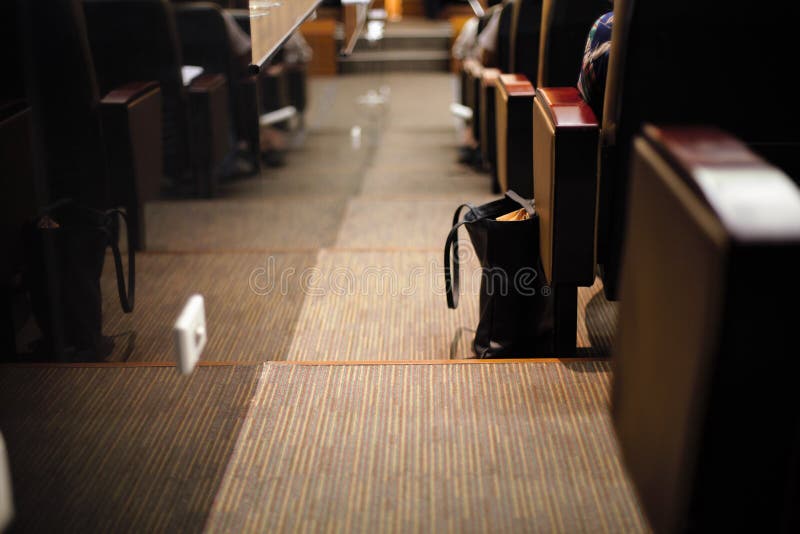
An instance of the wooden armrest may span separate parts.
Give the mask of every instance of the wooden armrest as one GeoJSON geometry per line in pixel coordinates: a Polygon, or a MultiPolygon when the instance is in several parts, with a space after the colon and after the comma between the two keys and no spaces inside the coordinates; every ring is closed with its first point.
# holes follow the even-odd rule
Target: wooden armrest
{"type": "Polygon", "coordinates": [[[243,85],[248,84],[248,85],[257,84],[259,80],[259,74],[243,74],[239,79],[239,84],[243,85]]]}
{"type": "Polygon", "coordinates": [[[480,71],[480,76],[476,80],[479,93],[479,112],[481,116],[479,120],[480,148],[484,166],[492,174],[492,192],[499,192],[500,187],[497,176],[497,146],[495,92],[495,80],[500,76],[501,70],[494,68],[485,68],[480,71]]]}
{"type": "Polygon", "coordinates": [[[717,128],[700,126],[672,127],[659,127],[647,124],[643,130],[643,136],[710,208],[733,238],[741,242],[753,241],[798,240],[800,236],[800,190],[787,175],[755,154],[742,142],[717,128]]]}
{"type": "Polygon", "coordinates": [[[596,129],[599,125],[594,113],[591,108],[582,98],[577,88],[573,87],[562,87],[560,88],[539,88],[536,92],[537,98],[549,113],[554,126],[558,128],[579,128],[596,129]]]}
{"type": "Polygon", "coordinates": [[[595,245],[594,241],[597,186],[597,160],[599,136],[599,124],[590,107],[584,101],[575,87],[565,88],[539,88],[536,93],[533,126],[534,152],[534,194],[540,217],[540,232],[543,264],[546,277],[551,283],[587,286],[593,284],[595,269],[595,245]]]}
{"type": "Polygon", "coordinates": [[[159,89],[159,84],[155,81],[144,81],[142,82],[134,82],[128,83],[120,87],[114,89],[105,95],[101,100],[101,105],[127,105],[136,100],[148,94],[157,92],[159,89]]]}
{"type": "Polygon", "coordinates": [[[147,202],[158,198],[161,186],[162,166],[162,147],[161,143],[162,119],[161,92],[159,83],[151,81],[129,83],[113,90],[103,97],[100,107],[106,156],[111,178],[111,195],[115,205],[124,206],[128,214],[132,233],[130,245],[139,251],[146,248],[144,207],[147,202]]]}
{"type": "Polygon", "coordinates": [[[767,163],[748,149],[745,144],[734,137],[714,127],[693,126],[685,127],[661,127],[646,125],[643,129],[643,135],[663,155],[686,174],[693,174],[702,168],[713,167],[717,168],[766,167],[767,163]]]}
{"type": "Polygon", "coordinates": [[[188,89],[190,93],[211,92],[226,85],[226,79],[224,75],[218,74],[203,74],[194,79],[188,89]]]}
{"type": "Polygon", "coordinates": [[[495,79],[496,136],[497,140],[497,178],[501,191],[512,189],[526,198],[533,197],[533,160],[531,153],[533,143],[532,130],[532,116],[535,91],[532,85],[523,74],[502,74],[495,79]]]}
{"type": "Polygon", "coordinates": [[[502,74],[496,79],[496,84],[499,90],[508,97],[528,97],[533,98],[535,95],[535,89],[532,84],[524,74],[502,74]]]}
{"type": "Polygon", "coordinates": [[[189,87],[189,100],[192,113],[192,127],[196,135],[192,155],[193,163],[199,170],[195,173],[199,196],[211,197],[216,194],[217,182],[220,167],[230,151],[230,115],[227,78],[220,74],[206,74],[197,77],[189,87]]]}

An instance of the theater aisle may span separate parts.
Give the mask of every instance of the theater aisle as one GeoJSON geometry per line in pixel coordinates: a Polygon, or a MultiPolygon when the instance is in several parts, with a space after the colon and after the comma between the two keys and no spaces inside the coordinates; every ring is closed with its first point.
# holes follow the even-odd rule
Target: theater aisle
{"type": "MultiPolygon", "coordinates": [[[[483,203],[491,198],[488,176],[456,162],[458,138],[448,108],[453,96],[453,78],[447,73],[399,73],[380,75],[355,75],[310,80],[311,101],[304,142],[288,154],[285,167],[264,169],[261,176],[226,183],[219,198],[209,200],[165,201],[149,205],[148,251],[138,256],[137,309],[131,317],[120,313],[109,268],[105,274],[105,331],[116,337],[115,361],[166,361],[172,358],[170,328],[188,295],[197,292],[206,296],[210,338],[204,360],[246,362],[277,360],[430,360],[469,357],[469,330],[476,325],[479,267],[473,257],[463,265],[464,293],[459,310],[448,310],[443,292],[442,251],[454,209],[462,202],[483,203]],[[389,95],[387,105],[367,105],[359,101],[370,89],[389,95]]],[[[598,295],[599,285],[580,294],[579,344],[588,356],[606,353],[616,311],[598,295]]]]}
{"type": "MultiPolygon", "coordinates": [[[[228,184],[219,199],[155,203],[149,207],[149,251],[138,255],[137,311],[129,317],[119,312],[111,269],[103,273],[105,329],[118,342],[111,363],[0,366],[0,426],[6,438],[14,479],[18,531],[213,532],[422,532],[503,531],[645,533],[649,531],[622,465],[609,415],[611,365],[602,359],[556,360],[467,360],[469,332],[477,320],[478,267],[473,257],[465,263],[462,306],[448,311],[442,291],[442,249],[455,207],[463,201],[483,202],[491,198],[487,176],[454,163],[456,139],[448,112],[452,80],[448,75],[401,75],[315,80],[306,142],[290,154],[286,166],[228,184]],[[196,291],[206,296],[210,336],[203,360],[191,376],[179,375],[172,362],[171,324],[187,297],[196,291]],[[358,106],[358,96],[382,83],[391,88],[391,104],[383,110],[358,106]]],[[[616,311],[599,296],[600,285],[580,293],[579,342],[587,356],[606,351],[616,311]]]]}
{"type": "Polygon", "coordinates": [[[0,424],[5,435],[14,478],[17,521],[14,531],[213,532],[490,532],[497,531],[645,533],[649,531],[620,461],[608,413],[610,372],[608,362],[469,361],[438,364],[309,365],[298,362],[202,366],[190,377],[181,376],[171,367],[154,364],[140,365],[0,367],[0,424]]]}

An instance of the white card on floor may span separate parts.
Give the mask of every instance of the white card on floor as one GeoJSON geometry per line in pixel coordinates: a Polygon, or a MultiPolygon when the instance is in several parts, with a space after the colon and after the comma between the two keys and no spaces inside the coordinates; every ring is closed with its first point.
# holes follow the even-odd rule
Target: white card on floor
{"type": "Polygon", "coordinates": [[[185,375],[191,374],[197,363],[207,342],[207,336],[204,300],[202,295],[196,294],[191,296],[173,327],[176,360],[179,371],[185,375]]]}
{"type": "Polygon", "coordinates": [[[2,435],[0,433],[0,532],[3,532],[10,524],[14,514],[10,467],[5,445],[2,435]]]}

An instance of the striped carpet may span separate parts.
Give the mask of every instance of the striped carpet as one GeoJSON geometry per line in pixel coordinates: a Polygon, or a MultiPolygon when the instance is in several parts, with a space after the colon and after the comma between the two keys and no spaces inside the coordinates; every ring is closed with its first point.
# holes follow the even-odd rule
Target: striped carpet
{"type": "Polygon", "coordinates": [[[190,377],[182,377],[172,368],[20,368],[0,367],[0,428],[7,443],[12,474],[16,511],[15,532],[197,532],[202,529],[231,454],[261,370],[256,366],[231,367],[200,368],[190,377]]]}
{"type": "MultiPolygon", "coordinates": [[[[287,166],[223,185],[221,199],[154,203],[148,207],[148,252],[137,255],[137,307],[133,315],[121,314],[109,262],[103,275],[104,329],[117,343],[110,366],[0,367],[0,426],[9,447],[18,515],[14,531],[215,532],[361,531],[426,532],[644,532],[648,531],[620,464],[608,417],[609,365],[595,361],[468,362],[471,331],[477,323],[477,262],[466,261],[461,307],[448,311],[442,291],[441,250],[456,204],[488,200],[488,176],[455,163],[453,124],[449,112],[451,76],[405,74],[314,80],[307,144],[289,154],[287,166]],[[185,378],[161,363],[173,360],[171,326],[187,298],[197,291],[205,296],[210,338],[203,359],[210,363],[185,378]],[[385,84],[392,88],[392,104],[380,113],[356,105],[356,96],[385,84]],[[352,125],[363,129],[359,145],[350,134],[352,125]]],[[[617,314],[597,284],[579,292],[578,344],[582,355],[608,355],[617,314]]]]}
{"type": "Polygon", "coordinates": [[[315,265],[316,253],[146,254],[137,255],[137,281],[136,308],[133,314],[124,314],[119,306],[112,262],[107,262],[102,282],[104,301],[104,333],[114,337],[115,348],[110,361],[174,361],[172,326],[190,295],[197,293],[204,294],[208,324],[208,341],[203,358],[208,361],[228,361],[241,362],[283,359],[291,344],[305,297],[301,284],[301,273],[315,265]]]}
{"type": "MultiPolygon", "coordinates": [[[[323,250],[318,259],[320,278],[315,291],[307,296],[303,304],[292,344],[286,360],[410,360],[447,359],[454,336],[460,328],[473,328],[477,321],[477,286],[465,283],[462,288],[464,297],[458,310],[449,310],[446,305],[441,257],[439,252],[372,252],[323,250]]],[[[469,355],[468,342],[465,336],[459,344],[456,357],[469,355]]],[[[463,272],[465,282],[472,277],[468,277],[466,266],[463,272]]],[[[479,268],[473,260],[471,272],[479,268]]]]}
{"type": "Polygon", "coordinates": [[[344,211],[346,196],[316,196],[310,197],[280,197],[259,201],[231,201],[220,199],[201,201],[160,202],[149,204],[147,208],[148,226],[148,251],[189,251],[194,252],[266,249],[314,249],[333,244],[344,211]]]}
{"type": "Polygon", "coordinates": [[[609,372],[607,363],[577,362],[571,363],[479,363],[412,365],[264,365],[257,393],[210,514],[207,529],[211,532],[620,532],[631,533],[648,531],[622,469],[607,413],[609,372]]]}
{"type": "MultiPolygon", "coordinates": [[[[172,357],[171,326],[189,295],[199,292],[206,297],[210,338],[205,358],[212,361],[325,360],[415,360],[471,357],[470,342],[477,320],[479,274],[475,261],[463,277],[476,282],[466,287],[459,310],[447,310],[443,294],[442,249],[455,207],[464,202],[483,203],[491,199],[488,175],[455,162],[457,140],[448,110],[452,77],[439,74],[338,77],[334,80],[313,80],[306,142],[288,153],[286,167],[268,168],[258,177],[231,181],[223,186],[221,199],[165,201],[148,204],[148,252],[139,255],[137,309],[131,316],[120,313],[109,261],[103,281],[105,333],[117,339],[112,361],[169,361],[172,357]],[[365,111],[355,103],[358,96],[385,83],[392,88],[391,104],[381,111],[365,111]],[[391,296],[364,273],[381,276],[388,270],[399,284],[418,276],[418,283],[411,293],[391,296]],[[259,283],[281,285],[281,274],[292,277],[285,289],[261,294],[250,289],[250,278],[258,269],[265,270],[268,262],[274,262],[273,279],[259,278],[259,283]],[[330,291],[330,282],[351,277],[360,286],[348,295],[330,291]],[[363,128],[359,145],[350,136],[350,126],[363,128]],[[303,289],[301,277],[305,285],[323,287],[322,296],[303,289]],[[421,89],[430,93],[423,102],[418,96],[421,89]]],[[[600,283],[579,292],[578,344],[581,356],[608,356],[616,320],[615,308],[602,298],[600,283]]]]}
{"type": "Polygon", "coordinates": [[[458,363],[330,364],[269,363],[256,365],[199,367],[192,377],[182,377],[171,367],[0,367],[0,427],[6,439],[13,473],[17,518],[14,531],[25,532],[176,532],[279,532],[302,531],[347,532],[647,532],[647,527],[620,462],[608,414],[609,364],[595,361],[500,362],[466,361],[458,363]]]}
{"type": "Polygon", "coordinates": [[[244,178],[224,185],[222,196],[226,198],[271,199],[296,196],[310,198],[317,197],[323,190],[327,195],[336,196],[349,196],[357,194],[360,190],[363,179],[363,170],[359,168],[355,169],[334,169],[328,168],[315,171],[307,170],[300,172],[294,167],[294,158],[297,154],[291,153],[292,162],[287,167],[267,172],[260,176],[249,178],[244,178]]]}
{"type": "Polygon", "coordinates": [[[604,297],[602,281],[597,277],[593,286],[588,288],[578,288],[578,307],[577,344],[579,355],[598,357],[610,357],[617,323],[618,311],[616,302],[610,302],[604,297]]]}
{"type": "Polygon", "coordinates": [[[443,250],[447,232],[452,223],[453,212],[458,205],[465,202],[483,203],[493,199],[487,194],[481,196],[471,193],[465,193],[460,199],[456,194],[444,199],[416,198],[374,198],[367,196],[362,196],[351,199],[348,203],[343,222],[336,241],[336,248],[352,248],[375,249],[393,248],[435,251],[443,250]]]}
{"type": "MultiPolygon", "coordinates": [[[[323,250],[318,257],[318,282],[304,299],[291,346],[285,359],[313,361],[402,360],[458,359],[472,358],[471,343],[477,323],[481,270],[476,258],[472,255],[462,266],[460,303],[456,310],[447,309],[445,296],[442,258],[439,252],[396,251],[384,252],[323,250]]],[[[598,280],[592,288],[580,288],[577,345],[582,356],[609,356],[616,322],[616,307],[602,296],[602,283],[598,280]]]]}
{"type": "Polygon", "coordinates": [[[490,189],[490,182],[486,174],[477,172],[460,165],[452,163],[446,166],[425,164],[424,162],[416,163],[412,161],[401,165],[385,164],[369,168],[364,176],[363,194],[378,197],[386,195],[404,195],[410,198],[419,197],[412,192],[425,191],[426,196],[441,197],[451,197],[455,191],[472,192],[473,195],[484,196],[490,189]]]}

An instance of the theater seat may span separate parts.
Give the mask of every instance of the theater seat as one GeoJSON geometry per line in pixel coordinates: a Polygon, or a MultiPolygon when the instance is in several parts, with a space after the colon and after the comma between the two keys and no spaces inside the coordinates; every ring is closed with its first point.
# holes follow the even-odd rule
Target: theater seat
{"type": "Polygon", "coordinates": [[[757,5],[741,0],[726,2],[723,7],[713,0],[670,2],[668,8],[654,3],[621,0],[614,3],[615,18],[603,123],[598,222],[598,261],[607,296],[616,298],[623,249],[629,164],[633,138],[645,122],[664,124],[714,124],[734,134],[757,152],[779,164],[795,178],[800,170],[800,132],[796,119],[800,109],[795,88],[786,83],[785,72],[778,65],[793,64],[796,55],[788,40],[796,30],[795,22],[800,16],[800,7],[797,3],[768,0],[757,5]],[[744,35],[748,44],[731,53],[731,35],[744,35]]]}
{"type": "MultiPolygon", "coordinates": [[[[582,236],[595,232],[596,271],[601,276],[606,297],[610,300],[619,300],[618,285],[625,234],[624,223],[627,211],[628,176],[632,139],[645,122],[700,124],[717,124],[734,133],[755,150],[790,170],[800,158],[800,131],[795,122],[798,100],[772,62],[782,58],[789,63],[793,53],[783,37],[794,31],[788,21],[796,20],[800,7],[775,1],[754,10],[743,2],[726,3],[725,10],[730,16],[721,17],[718,3],[709,0],[672,2],[667,10],[653,4],[619,0],[614,3],[614,27],[602,122],[597,149],[573,148],[566,144],[551,144],[548,138],[535,136],[551,112],[534,113],[534,182],[538,198],[540,187],[549,186],[559,190],[558,178],[538,183],[540,163],[545,177],[551,164],[538,161],[540,157],[549,157],[553,162],[586,159],[598,162],[596,178],[587,167],[585,177],[570,182],[584,188],[596,187],[596,207],[593,214],[584,218],[586,226],[578,233],[582,236]],[[734,34],[749,35],[748,45],[740,53],[732,54],[726,37],[734,34]],[[741,73],[746,73],[753,98],[743,98],[741,73]],[[768,97],[756,98],[755,83],[768,89],[768,97]]],[[[539,87],[539,93],[577,93],[574,86],[557,88],[539,87]]],[[[563,222],[549,221],[555,226],[577,224],[571,219],[563,222]]],[[[554,241],[564,240],[565,236],[553,233],[554,241]]],[[[578,241],[565,247],[584,247],[578,241]]],[[[568,210],[562,216],[573,217],[568,210]]]]}
{"type": "Polygon", "coordinates": [[[92,51],[101,91],[136,80],[153,79],[158,80],[163,96],[163,128],[164,172],[171,181],[169,185],[174,193],[214,196],[224,159],[231,154],[228,89],[226,78],[220,74],[203,74],[193,79],[188,86],[184,86],[181,69],[184,65],[172,6],[165,0],[83,0],[84,8],[92,51]]]}
{"type": "Polygon", "coordinates": [[[158,133],[162,130],[160,89],[156,81],[144,82],[131,82],[115,89],[104,95],[100,102],[100,110],[106,149],[109,175],[111,182],[111,205],[124,206],[129,216],[131,245],[137,250],[146,250],[146,233],[145,204],[159,198],[162,184],[161,175],[162,148],[158,133]]]}
{"type": "Polygon", "coordinates": [[[526,43],[530,32],[522,34],[518,40],[516,56],[525,60],[516,60],[513,75],[501,76],[496,82],[497,177],[502,190],[511,189],[530,196],[533,190],[533,173],[531,151],[533,140],[531,117],[536,86],[545,87],[576,86],[587,35],[594,21],[603,13],[609,10],[610,6],[606,0],[543,0],[541,8],[541,19],[540,42],[528,50],[526,43]],[[529,61],[530,54],[539,51],[535,62],[529,61]]]}
{"type": "Polygon", "coordinates": [[[301,116],[306,112],[308,101],[308,70],[305,63],[296,63],[294,64],[287,64],[287,79],[288,87],[289,105],[293,106],[301,116]]]}
{"type": "Polygon", "coordinates": [[[39,210],[41,192],[34,181],[33,156],[31,145],[31,111],[26,102],[22,100],[0,101],[0,174],[4,177],[0,184],[0,249],[3,253],[0,263],[0,344],[4,360],[17,354],[16,336],[19,312],[23,307],[15,305],[20,293],[20,277],[23,267],[23,245],[22,238],[24,225],[35,217],[39,210]]]}
{"type": "MultiPolygon", "coordinates": [[[[480,85],[481,97],[481,143],[482,153],[486,166],[492,174],[493,188],[498,191],[502,188],[498,173],[497,114],[496,109],[500,102],[497,87],[499,76],[504,73],[517,73],[525,77],[534,76],[538,68],[541,20],[542,14],[542,0],[516,0],[505,5],[500,20],[500,29],[508,27],[508,33],[498,32],[498,70],[486,69],[483,74],[480,85]]],[[[530,188],[523,188],[519,193],[524,195],[526,191],[530,196],[530,188]]],[[[502,114],[507,118],[509,110],[503,110],[502,114]]]]}
{"type": "Polygon", "coordinates": [[[277,57],[273,58],[273,62],[266,68],[262,69],[260,74],[262,91],[261,95],[263,112],[269,112],[274,111],[291,105],[289,90],[289,83],[286,65],[280,62],[280,53],[277,57]]]}
{"type": "Polygon", "coordinates": [[[154,142],[160,129],[160,90],[154,81],[137,81],[111,87],[102,94],[98,89],[80,2],[73,0],[60,0],[47,3],[18,2],[26,72],[27,95],[32,111],[32,118],[40,133],[34,151],[40,159],[47,189],[42,198],[45,203],[71,198],[85,205],[103,209],[123,205],[128,212],[132,231],[132,246],[137,249],[145,248],[144,207],[146,202],[157,198],[160,179],[158,163],[161,156],[161,144],[154,142]]]}
{"type": "MultiPolygon", "coordinates": [[[[471,58],[465,60],[462,66],[462,103],[473,110],[471,128],[473,137],[476,141],[481,139],[481,110],[480,106],[481,100],[480,93],[480,89],[483,67],[479,61],[471,58]]],[[[496,4],[485,11],[484,15],[479,19],[477,31],[479,35],[486,27],[494,13],[505,8],[503,4],[496,4]]]]}
{"type": "Polygon", "coordinates": [[[556,353],[563,356],[573,355],[575,351],[577,320],[577,287],[592,285],[595,277],[594,228],[597,164],[596,156],[599,131],[599,125],[590,107],[584,102],[576,88],[537,89],[534,105],[533,124],[534,151],[533,155],[534,183],[534,196],[539,217],[540,247],[544,276],[554,291],[554,337],[556,353]]]}
{"type": "Polygon", "coordinates": [[[533,103],[535,91],[533,86],[523,74],[500,74],[496,80],[495,95],[496,122],[495,126],[496,138],[496,166],[498,183],[501,191],[513,190],[526,198],[533,198],[533,174],[531,150],[532,145],[532,125],[533,103]]]}
{"type": "Polygon", "coordinates": [[[800,268],[800,191],[788,176],[756,155],[741,142],[717,129],[698,127],[646,127],[632,148],[629,204],[619,320],[614,359],[613,418],[626,466],[655,532],[798,532],[800,525],[800,396],[796,382],[797,370],[796,309],[800,294],[796,278],[800,268]]]}
{"type": "Polygon", "coordinates": [[[229,82],[229,111],[235,139],[246,141],[250,158],[257,169],[260,161],[259,154],[259,128],[258,119],[261,114],[261,106],[259,80],[258,76],[247,73],[247,63],[251,57],[244,58],[245,62],[234,53],[220,6],[210,2],[190,2],[175,5],[175,14],[183,61],[188,64],[202,66],[206,74],[222,74],[229,82]]]}

